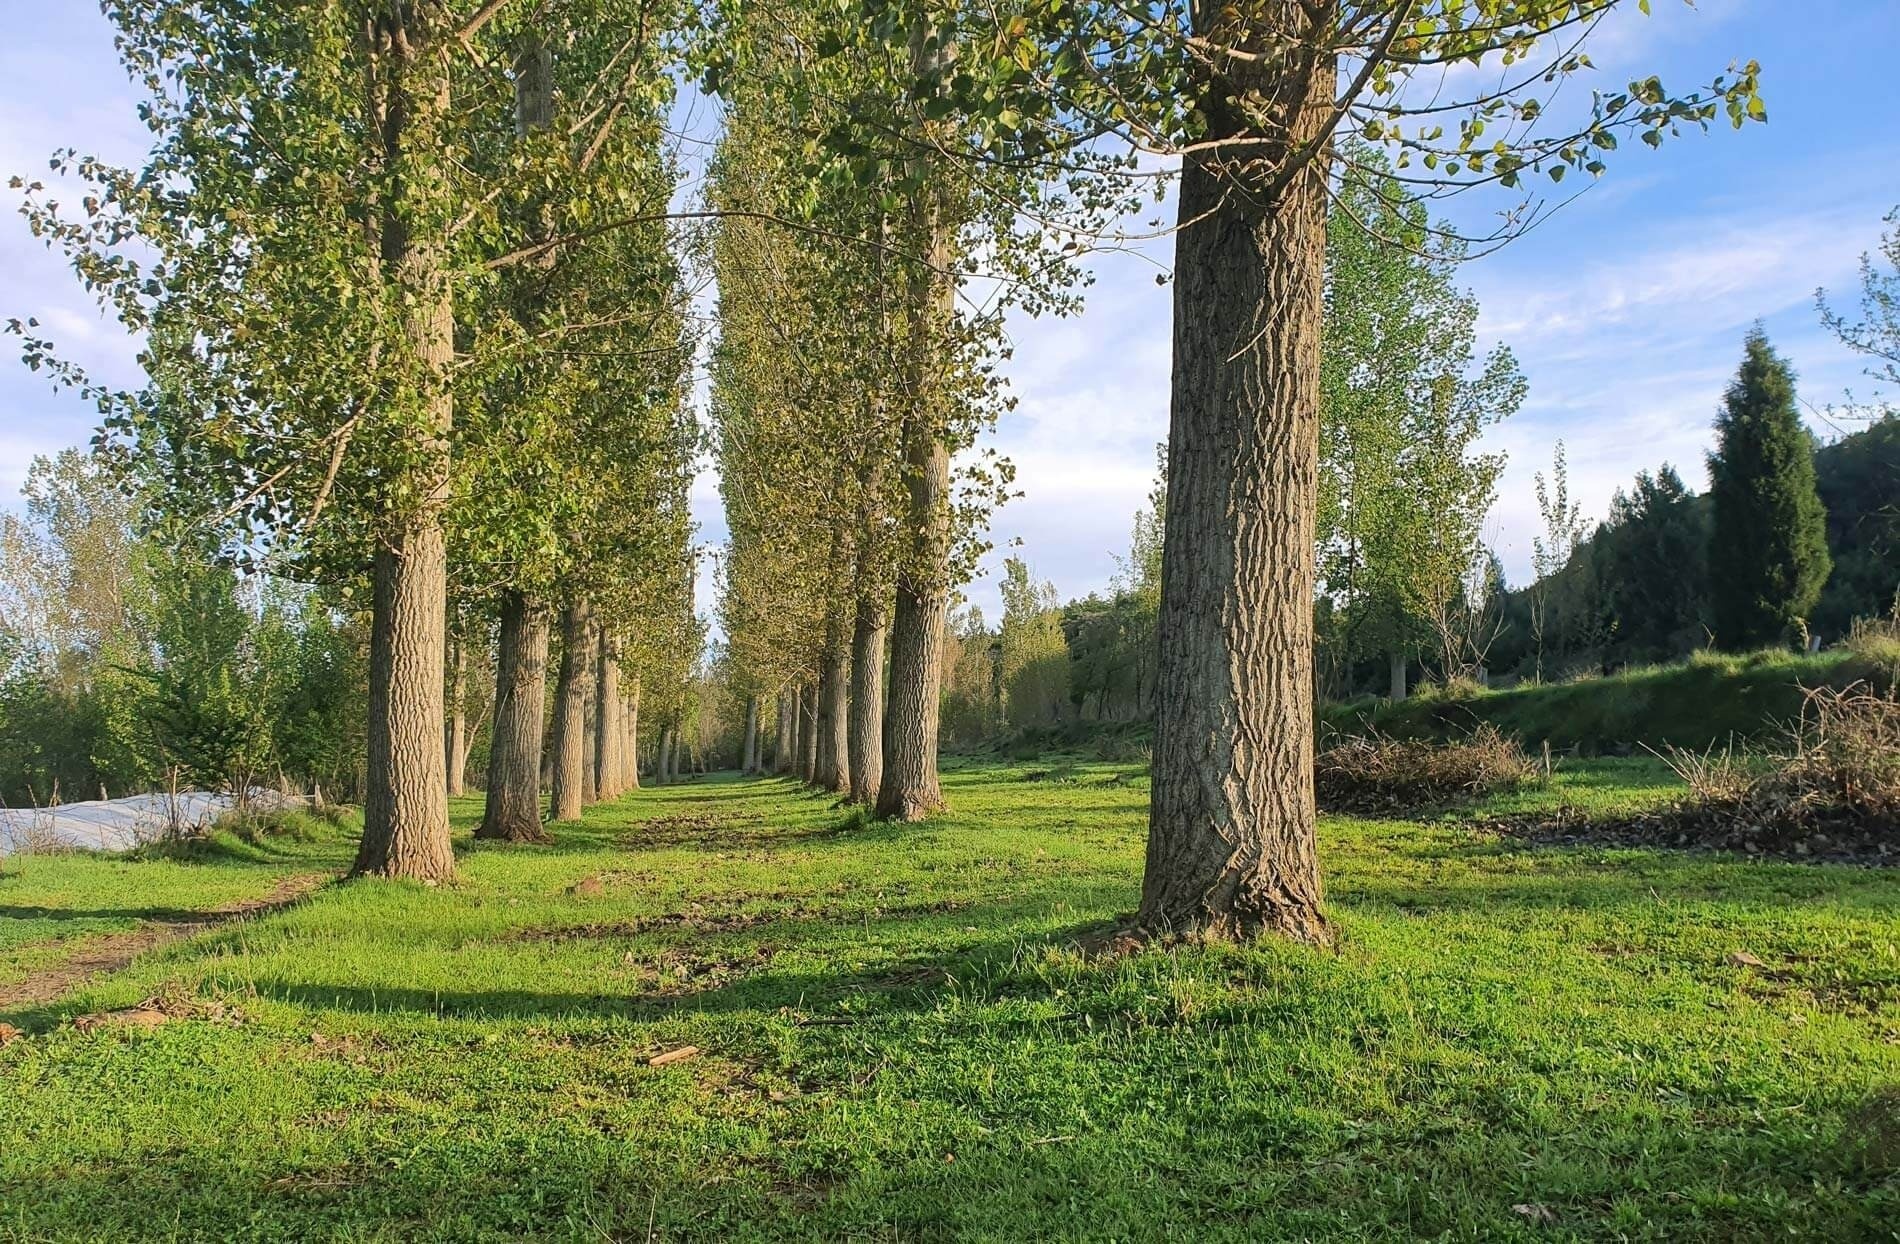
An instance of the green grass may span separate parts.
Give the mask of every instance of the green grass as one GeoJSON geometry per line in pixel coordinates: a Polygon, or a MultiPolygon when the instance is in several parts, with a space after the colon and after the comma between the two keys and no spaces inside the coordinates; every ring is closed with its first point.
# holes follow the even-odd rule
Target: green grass
{"type": "Polygon", "coordinates": [[[1393,737],[1445,739],[1467,735],[1481,723],[1490,723],[1534,749],[1547,740],[1556,750],[1579,749],[1587,754],[1675,746],[1699,749],[1774,736],[1800,714],[1805,688],[1871,679],[1890,683],[1898,669],[1868,653],[1839,650],[1813,655],[1769,650],[1741,655],[1699,653],[1684,663],[1635,669],[1616,675],[1528,685],[1493,692],[1433,693],[1430,689],[1398,704],[1366,698],[1322,708],[1321,726],[1349,734],[1371,728],[1393,737]]]}
{"type": "MultiPolygon", "coordinates": [[[[1145,952],[1120,961],[1087,963],[1067,946],[1136,902],[1147,778],[1124,764],[958,764],[947,775],[954,812],[917,827],[868,824],[780,781],[701,781],[595,809],[545,848],[469,844],[475,803],[456,804],[461,881],[446,888],[363,882],[327,888],[296,908],[174,945],[54,1005],[1,1017],[35,1034],[0,1050],[0,1238],[601,1239],[1166,1239],[1889,1239],[1900,1224],[1900,1105],[1868,1107],[1900,1080],[1900,877],[1884,872],[1624,850],[1527,850],[1474,836],[1458,824],[1327,820],[1321,842],[1337,953],[1277,944],[1145,952]],[[241,1016],[179,1020],[150,1032],[75,1031],[66,1018],[158,994],[220,1002],[241,1016]],[[690,1042],[699,1058],[653,1069],[650,1056],[690,1042]]],[[[38,859],[0,880],[0,909],[125,910],[147,902],[207,906],[235,864],[38,859]]],[[[1667,796],[1659,769],[1628,764],[1566,766],[1556,784],[1512,798],[1624,805],[1667,796]]],[[[348,842],[335,835],[298,848],[341,860],[348,842]]]]}
{"type": "MultiPolygon", "coordinates": [[[[30,971],[53,966],[101,935],[131,932],[149,923],[202,919],[222,908],[262,897],[277,883],[295,875],[343,871],[353,858],[354,842],[315,817],[280,817],[289,831],[262,839],[221,832],[182,848],[153,847],[122,856],[69,852],[0,859],[0,990],[19,981],[30,971]]],[[[345,820],[343,828],[356,833],[361,820],[345,820]]]]}

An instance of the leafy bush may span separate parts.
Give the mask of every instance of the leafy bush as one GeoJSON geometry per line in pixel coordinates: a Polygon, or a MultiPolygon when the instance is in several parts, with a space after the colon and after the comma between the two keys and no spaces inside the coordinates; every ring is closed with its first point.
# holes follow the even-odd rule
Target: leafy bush
{"type": "Polygon", "coordinates": [[[1315,787],[1319,804],[1332,810],[1385,811],[1398,807],[1428,806],[1516,788],[1532,778],[1535,766],[1516,741],[1487,723],[1464,739],[1443,743],[1420,740],[1401,740],[1377,735],[1347,737],[1320,752],[1315,761],[1315,787]]]}

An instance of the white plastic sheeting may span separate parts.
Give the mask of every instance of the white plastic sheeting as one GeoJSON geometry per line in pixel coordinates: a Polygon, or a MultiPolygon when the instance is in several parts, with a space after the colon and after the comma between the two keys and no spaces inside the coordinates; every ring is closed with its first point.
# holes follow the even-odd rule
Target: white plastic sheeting
{"type": "MultiPolygon", "coordinates": [[[[197,791],[141,795],[109,800],[72,803],[44,809],[0,809],[0,856],[24,850],[75,849],[121,851],[164,838],[175,829],[187,834],[208,828],[235,804],[233,796],[197,791]]],[[[267,792],[254,792],[252,800],[278,798],[267,792]]]]}

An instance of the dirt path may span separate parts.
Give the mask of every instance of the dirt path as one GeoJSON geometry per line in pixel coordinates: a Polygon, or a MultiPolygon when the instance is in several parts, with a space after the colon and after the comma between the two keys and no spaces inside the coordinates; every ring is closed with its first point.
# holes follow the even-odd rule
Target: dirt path
{"type": "Polygon", "coordinates": [[[47,1004],[94,977],[122,969],[150,950],[230,923],[277,911],[296,903],[333,877],[326,873],[295,874],[279,881],[266,895],[202,913],[191,919],[148,921],[132,931],[81,938],[73,953],[58,963],[30,972],[23,980],[0,986],[0,1011],[47,1004]]]}

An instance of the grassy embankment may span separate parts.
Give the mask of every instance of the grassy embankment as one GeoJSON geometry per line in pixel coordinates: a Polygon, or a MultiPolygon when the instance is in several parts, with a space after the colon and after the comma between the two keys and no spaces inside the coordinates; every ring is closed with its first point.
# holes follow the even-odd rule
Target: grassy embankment
{"type": "Polygon", "coordinates": [[[1870,680],[1886,686],[1895,677],[1900,655],[1840,650],[1811,655],[1769,651],[1738,655],[1699,653],[1684,663],[1635,669],[1620,674],[1486,691],[1470,688],[1441,691],[1429,688],[1401,703],[1365,698],[1323,708],[1320,717],[1322,731],[1362,733],[1369,729],[1392,737],[1446,739],[1468,735],[1480,724],[1490,723],[1534,751],[1547,740],[1554,749],[1599,754],[1679,747],[1697,749],[1755,742],[1777,735],[1801,713],[1805,689],[1870,680]]]}
{"type": "MultiPolygon", "coordinates": [[[[1147,786],[1139,766],[982,764],[950,772],[951,813],[919,827],[868,825],[783,781],[715,780],[634,795],[529,848],[469,843],[476,803],[456,804],[461,879],[444,889],[372,883],[333,884],[292,908],[172,943],[60,1000],[0,1014],[30,1034],[0,1049],[0,1238],[1124,1238],[1891,1238],[1900,1217],[1900,875],[1643,851],[1530,850],[1476,837],[1454,816],[1427,823],[1328,819],[1322,835],[1337,953],[1280,945],[1157,951],[1091,964],[1067,947],[1135,903],[1147,786]],[[149,1031],[77,1030],[68,1020],[158,995],[181,1017],[149,1031]],[[700,1055],[656,1068],[650,1058],[690,1043],[700,1055]]],[[[346,833],[177,859],[28,858],[0,876],[0,985],[152,912],[206,911],[349,857],[346,833]]],[[[1569,799],[1605,810],[1667,796],[1667,773],[1642,760],[1582,764],[1497,806],[1569,799]]]]}

